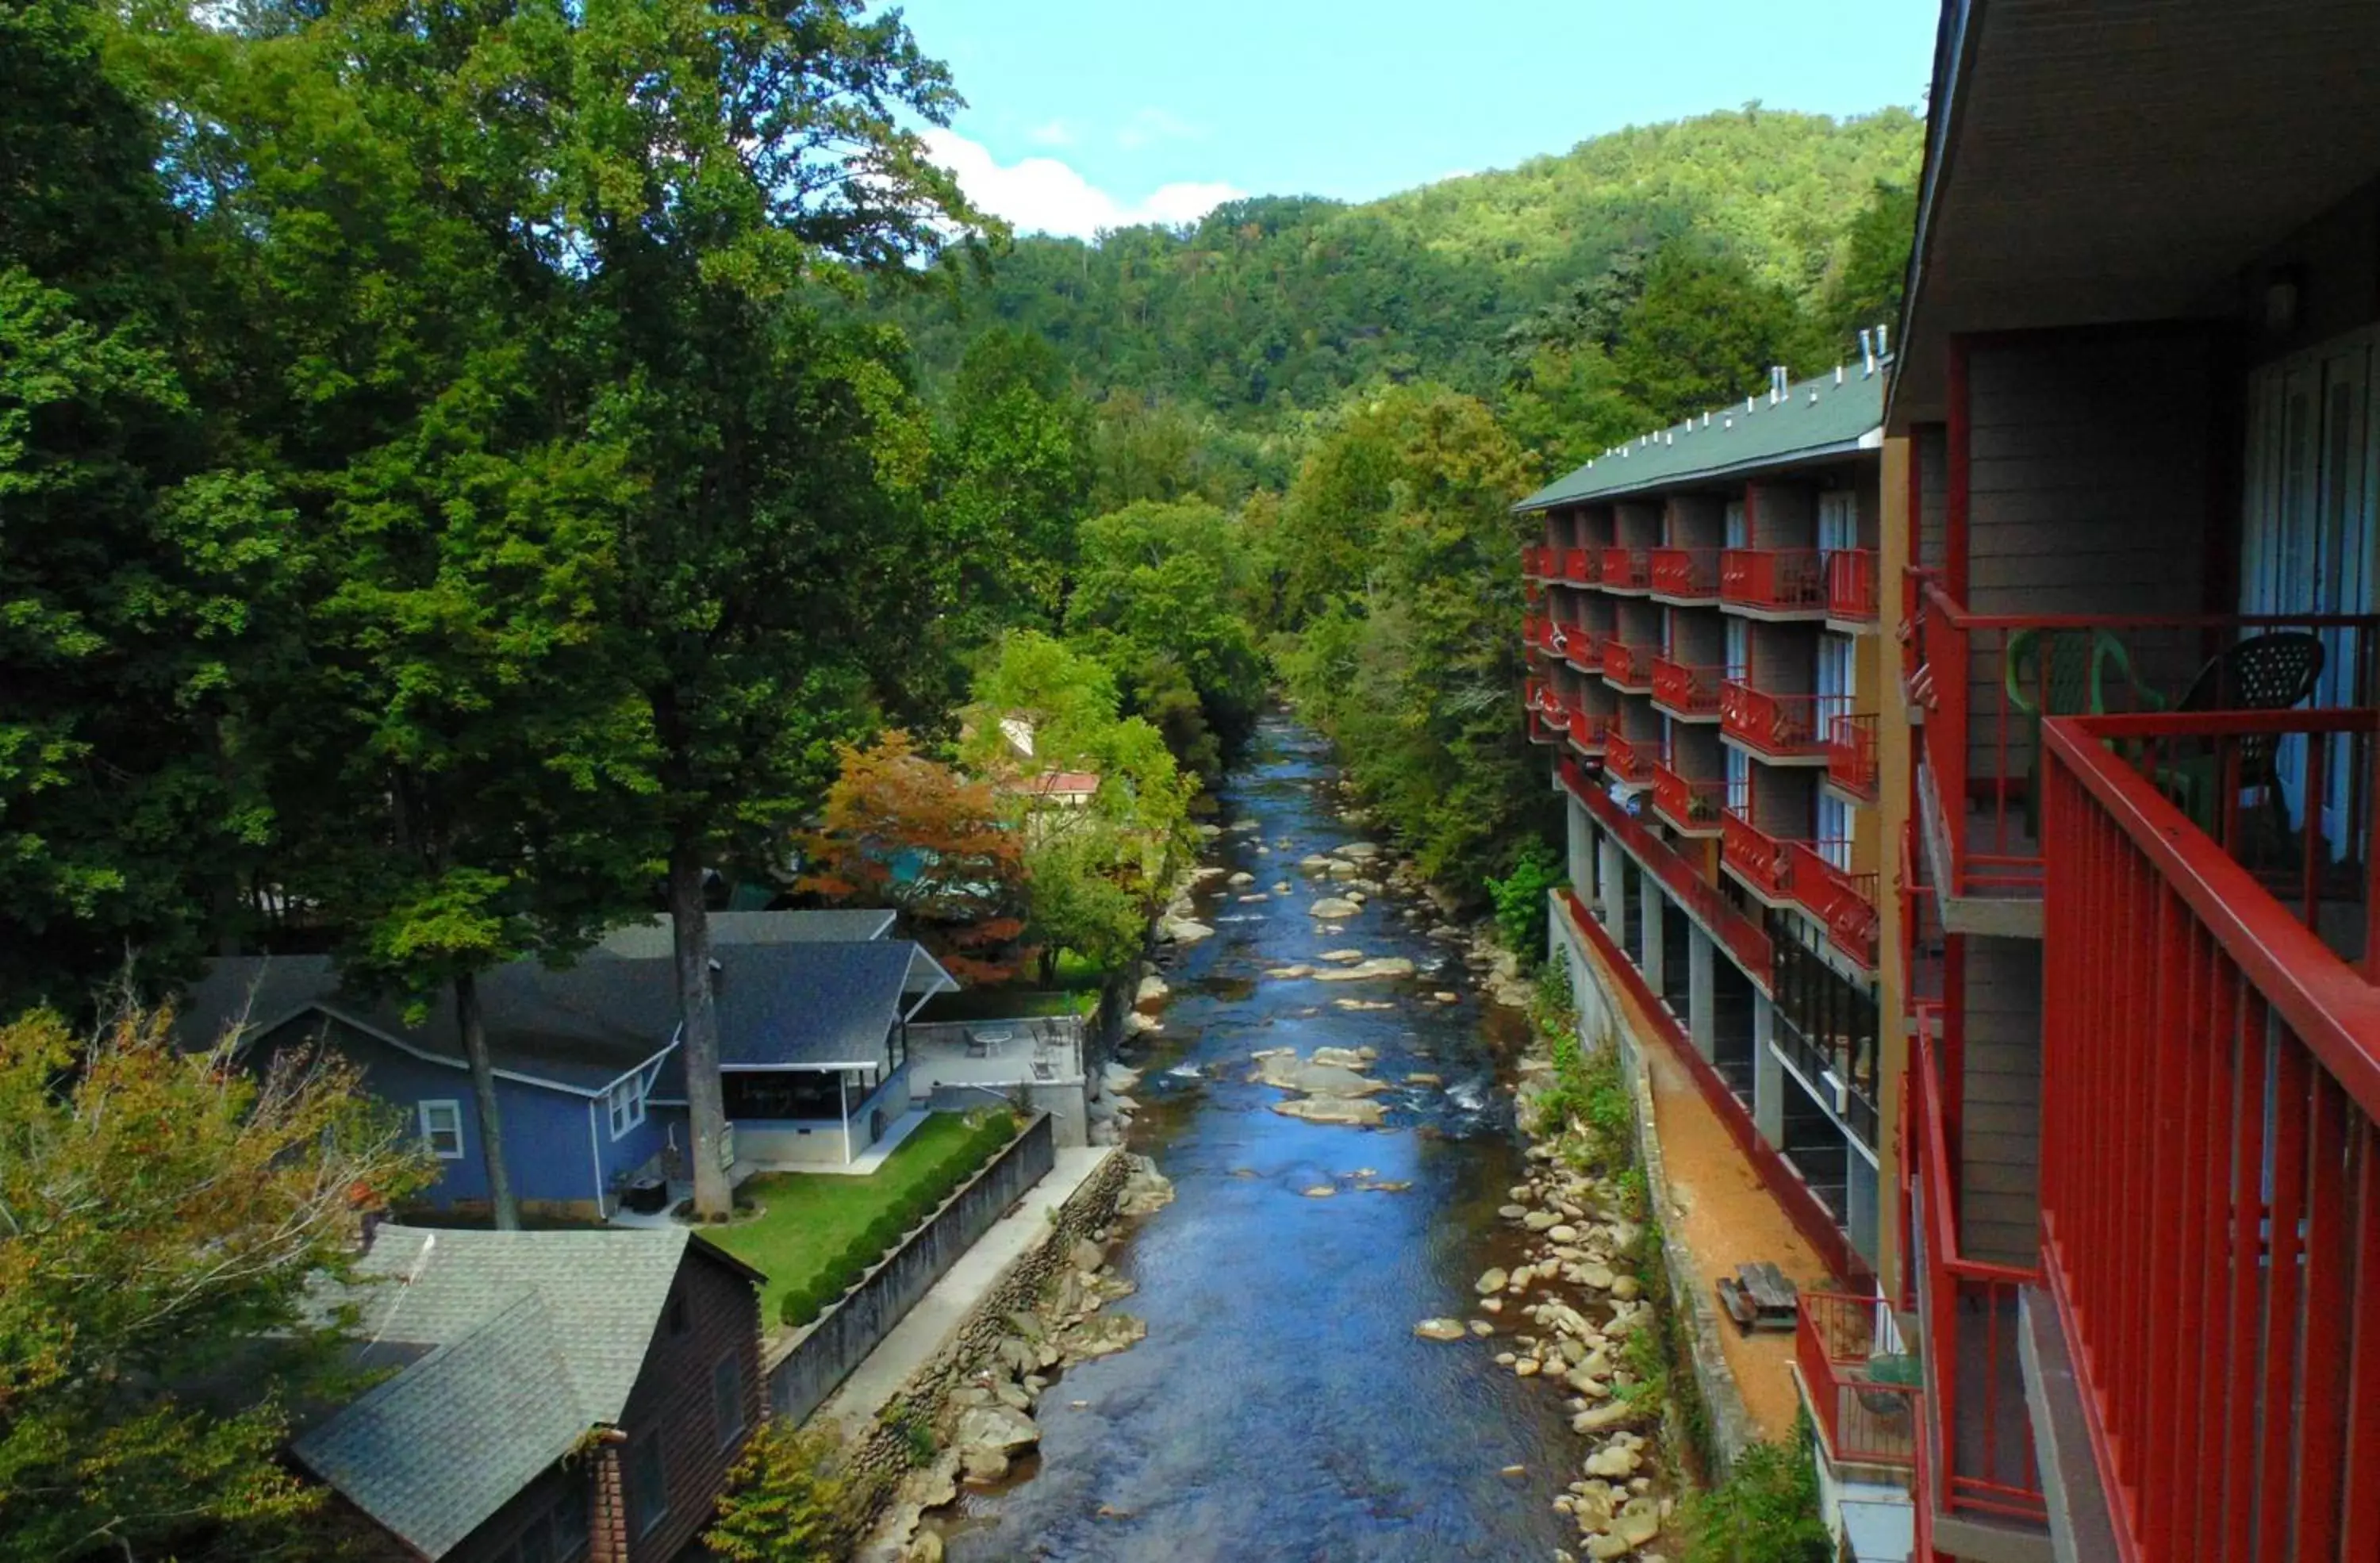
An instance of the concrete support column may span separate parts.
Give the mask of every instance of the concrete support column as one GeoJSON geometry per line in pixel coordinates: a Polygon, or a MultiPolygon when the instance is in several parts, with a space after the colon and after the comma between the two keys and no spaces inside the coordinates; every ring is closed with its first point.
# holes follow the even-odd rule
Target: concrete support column
{"type": "Polygon", "coordinates": [[[1623,856],[1621,848],[1615,839],[1598,832],[1597,851],[1600,859],[1599,904],[1604,922],[1616,938],[1624,930],[1624,912],[1621,899],[1624,893],[1623,856]]]}
{"type": "Polygon", "coordinates": [[[1771,1046],[1777,1018],[1770,999],[1755,991],[1753,997],[1753,1055],[1755,1066],[1754,1115],[1756,1131],[1771,1146],[1781,1149],[1784,1143],[1784,1091],[1788,1088],[1783,1068],[1771,1046]]]}
{"type": "Polygon", "coordinates": [[[1583,807],[1565,793],[1564,806],[1566,824],[1566,874],[1574,891],[1583,903],[1592,905],[1596,903],[1595,877],[1597,866],[1597,830],[1583,807]]]}
{"type": "Polygon", "coordinates": [[[1662,975],[1664,968],[1664,894],[1651,875],[1641,875],[1640,881],[1642,893],[1641,907],[1643,950],[1640,969],[1657,995],[1662,990],[1662,975]]]}
{"type": "Polygon", "coordinates": [[[1689,926],[1689,998],[1687,1031],[1694,1047],[1706,1060],[1715,1057],[1717,1022],[1714,967],[1716,952],[1712,939],[1699,926],[1689,926]]]}

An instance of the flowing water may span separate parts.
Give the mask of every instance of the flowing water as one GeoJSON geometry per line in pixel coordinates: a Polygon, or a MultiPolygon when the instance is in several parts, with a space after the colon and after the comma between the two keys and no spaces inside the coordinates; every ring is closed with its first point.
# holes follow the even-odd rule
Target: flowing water
{"type": "Polygon", "coordinates": [[[1261,822],[1212,842],[1208,863],[1257,876],[1237,891],[1211,878],[1197,903],[1216,937],[1181,949],[1164,974],[1173,988],[1161,1032],[1127,1045],[1126,1061],[1147,1072],[1133,1095],[1145,1107],[1131,1137],[1176,1182],[1176,1203],[1142,1223],[1112,1257],[1139,1292],[1117,1306],[1147,1318],[1148,1338],[1131,1351],[1073,1369],[1040,1399],[1041,1454],[1002,1490],[969,1495],[942,1528],[954,1563],[1029,1557],[1131,1563],[1549,1558],[1576,1533],[1549,1506],[1577,1456],[1557,1395],[1494,1365],[1492,1341],[1427,1342],[1412,1333],[1419,1319],[1475,1315],[1473,1283],[1486,1266],[1517,1262],[1517,1246],[1495,1216],[1523,1169],[1503,1065],[1524,1038],[1518,1018],[1483,1004],[1464,980],[1458,951],[1427,939],[1395,896],[1380,896],[1338,932],[1320,933],[1305,907],[1330,889],[1296,870],[1298,858],[1360,838],[1330,810],[1328,751],[1304,728],[1272,721],[1225,791],[1223,819],[1261,822]],[[1255,1049],[1376,1047],[1378,1079],[1434,1072],[1445,1084],[1396,1088],[1381,1130],[1306,1124],[1267,1110],[1282,1094],[1247,1082],[1255,1049]],[[1340,947],[1416,961],[1418,979],[1332,983],[1260,978],[1261,972],[1340,947]],[[1332,999],[1394,1000],[1387,1011],[1347,1012],[1332,999]],[[1357,1189],[1366,1181],[1410,1181],[1404,1193],[1357,1189]],[[1437,989],[1460,990],[1459,1004],[1430,1003],[1437,989]]]}

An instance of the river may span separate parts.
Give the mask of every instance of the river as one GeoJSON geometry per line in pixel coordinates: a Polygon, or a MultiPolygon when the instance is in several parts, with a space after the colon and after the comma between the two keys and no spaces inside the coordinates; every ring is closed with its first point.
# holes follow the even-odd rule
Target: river
{"type": "Polygon", "coordinates": [[[1170,965],[1163,1030],[1130,1045],[1125,1061],[1145,1072],[1132,1142],[1175,1181],[1177,1199],[1121,1243],[1112,1258],[1138,1294],[1117,1305],[1148,1320],[1148,1338],[1135,1349],[1072,1369],[1040,1401],[1041,1451],[1004,1488],[969,1495],[939,1523],[954,1563],[1031,1557],[1133,1563],[1549,1558],[1577,1534],[1549,1505],[1578,1459],[1558,1395],[1494,1365],[1491,1341],[1428,1342],[1412,1333],[1419,1319],[1475,1315],[1473,1283],[1485,1267],[1515,1263],[1519,1244],[1495,1214],[1523,1169],[1506,1066],[1524,1036],[1519,1017],[1485,1004],[1463,978],[1459,952],[1425,938],[1393,895],[1378,897],[1339,932],[1319,935],[1306,905],[1330,891],[1295,870],[1299,857],[1358,839],[1322,790],[1334,775],[1327,748],[1306,730],[1275,720],[1224,789],[1222,820],[1261,822],[1212,842],[1208,863],[1257,877],[1236,891],[1211,878],[1197,903],[1216,937],[1181,949],[1170,965]],[[1282,1094],[1247,1082],[1255,1049],[1376,1047],[1378,1079],[1435,1072],[1446,1084],[1397,1089],[1380,1130],[1307,1124],[1268,1110],[1282,1094]],[[1421,978],[1324,984],[1258,976],[1340,947],[1414,959],[1421,978]],[[1336,998],[1395,1000],[1389,1011],[1347,1012],[1336,998]],[[1367,1181],[1410,1181],[1403,1193],[1358,1189],[1367,1181]],[[1429,1002],[1434,989],[1460,990],[1459,1004],[1429,1002]]]}

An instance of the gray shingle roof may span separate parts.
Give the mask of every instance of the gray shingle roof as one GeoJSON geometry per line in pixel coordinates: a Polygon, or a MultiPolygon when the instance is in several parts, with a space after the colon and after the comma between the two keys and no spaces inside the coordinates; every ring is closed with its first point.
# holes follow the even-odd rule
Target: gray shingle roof
{"type": "Polygon", "coordinates": [[[1860,448],[1864,440],[1880,430],[1888,372],[1881,365],[1871,374],[1855,365],[1843,370],[1840,385],[1833,371],[1792,384],[1785,397],[1772,406],[1765,393],[1746,403],[1734,403],[1667,430],[1655,431],[1597,457],[1518,503],[1514,511],[1524,514],[1559,505],[1688,484],[1761,467],[1860,448]]]}
{"type": "Polygon", "coordinates": [[[508,1232],[432,1230],[388,1224],[358,1264],[359,1284],[321,1294],[320,1303],[353,1302],[367,1365],[409,1361],[410,1365],[305,1432],[292,1447],[298,1460],[397,1536],[434,1559],[452,1548],[593,1427],[619,1423],[688,1246],[735,1265],[681,1229],[508,1232]]]}
{"type": "Polygon", "coordinates": [[[855,943],[724,947],[715,951],[722,1065],[816,1065],[872,1062],[881,1055],[890,1027],[907,1009],[913,961],[939,972],[911,941],[873,940],[855,943]]]}
{"type": "MultiPolygon", "coordinates": [[[[891,909],[850,909],[832,908],[758,912],[712,912],[708,918],[710,939],[715,951],[723,946],[759,943],[863,941],[885,938],[897,916],[891,909]]],[[[589,953],[589,957],[668,958],[674,957],[674,928],[666,915],[612,931],[589,953]]]]}

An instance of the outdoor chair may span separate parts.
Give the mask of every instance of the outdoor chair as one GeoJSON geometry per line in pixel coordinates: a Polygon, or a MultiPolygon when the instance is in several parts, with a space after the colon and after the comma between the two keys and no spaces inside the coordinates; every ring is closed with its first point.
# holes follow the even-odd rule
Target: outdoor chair
{"type": "MultiPolygon", "coordinates": [[[[2325,649],[2319,636],[2307,631],[2282,631],[2256,636],[2235,643],[2206,661],[2173,709],[2183,712],[2284,710],[2313,697],[2325,662],[2325,649]]],[[[2180,758],[2159,767],[2155,779],[2161,790],[2208,835],[2220,840],[2226,801],[2221,795],[2222,754],[2212,751],[2180,758]]],[[[2261,790],[2278,842],[2287,842],[2290,831],[2278,767],[2279,735],[2252,733],[2237,735],[2238,769],[2233,781],[2240,791],[2261,790]]],[[[2307,800],[2309,813],[2319,806],[2318,800],[2307,800]]]]}
{"type": "Polygon", "coordinates": [[[2004,683],[2010,705],[2023,720],[2031,744],[2025,799],[2025,823],[2032,839],[2039,840],[2042,771],[2042,721],[2046,717],[2106,714],[2110,711],[2162,708],[2164,701],[2138,677],[2123,642],[2108,632],[2097,629],[2021,629],[2009,634],[2004,655],[2004,683]],[[2120,703],[2110,706],[2111,695],[2120,703]]]}

